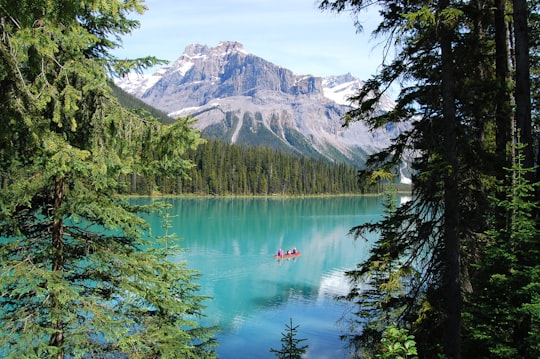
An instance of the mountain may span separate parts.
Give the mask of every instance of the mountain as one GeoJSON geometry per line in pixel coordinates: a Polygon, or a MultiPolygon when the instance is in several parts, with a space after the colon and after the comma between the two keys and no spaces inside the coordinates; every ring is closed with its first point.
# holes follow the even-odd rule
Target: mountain
{"type": "MultiPolygon", "coordinates": [[[[198,119],[196,126],[204,135],[239,144],[262,145],[288,152],[315,157],[322,157],[331,161],[348,163],[362,168],[368,155],[390,144],[390,140],[405,129],[394,125],[370,133],[363,123],[353,123],[347,128],[343,127],[341,117],[352,107],[347,99],[363,85],[362,81],[349,74],[324,78],[310,75],[298,75],[286,69],[247,52],[239,42],[223,42],[214,47],[197,44],[188,45],[183,54],[169,66],[161,68],[151,75],[130,75],[116,81],[117,85],[129,93],[173,117],[190,115],[198,119]]],[[[389,111],[395,104],[387,96],[379,105],[379,111],[389,111]]]]}

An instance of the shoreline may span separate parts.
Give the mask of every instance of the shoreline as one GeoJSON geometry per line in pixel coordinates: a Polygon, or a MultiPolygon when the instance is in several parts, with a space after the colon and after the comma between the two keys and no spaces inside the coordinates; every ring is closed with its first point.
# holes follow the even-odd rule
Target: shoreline
{"type": "MultiPolygon", "coordinates": [[[[270,195],[221,195],[199,194],[162,194],[158,192],[146,195],[136,194],[137,195],[130,194],[124,195],[120,195],[121,197],[134,198],[142,197],[149,198],[198,198],[205,199],[218,198],[222,199],[229,198],[257,198],[280,199],[312,198],[344,197],[370,197],[385,196],[384,192],[377,193],[339,194],[324,194],[302,195],[282,195],[278,194],[270,195]]],[[[395,194],[404,195],[412,195],[412,191],[403,190],[395,191],[395,194]]]]}

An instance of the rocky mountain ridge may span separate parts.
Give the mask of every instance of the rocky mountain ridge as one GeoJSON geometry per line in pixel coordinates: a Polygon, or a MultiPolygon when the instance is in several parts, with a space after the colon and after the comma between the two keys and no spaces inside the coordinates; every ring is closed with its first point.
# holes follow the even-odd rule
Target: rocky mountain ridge
{"type": "MultiPolygon", "coordinates": [[[[149,104],[175,117],[190,115],[198,119],[196,126],[206,135],[234,143],[253,145],[262,145],[292,153],[323,158],[331,161],[347,163],[362,167],[368,155],[388,145],[393,137],[399,134],[404,129],[394,126],[371,132],[361,123],[354,123],[346,129],[342,125],[342,117],[351,106],[347,99],[363,85],[362,81],[348,74],[323,78],[311,75],[297,75],[285,68],[278,66],[247,52],[239,42],[223,42],[214,47],[197,44],[188,45],[183,54],[171,65],[160,69],[150,75],[131,75],[116,81],[117,85],[149,104]]],[[[389,97],[379,105],[380,111],[387,111],[395,104],[389,97]]]]}

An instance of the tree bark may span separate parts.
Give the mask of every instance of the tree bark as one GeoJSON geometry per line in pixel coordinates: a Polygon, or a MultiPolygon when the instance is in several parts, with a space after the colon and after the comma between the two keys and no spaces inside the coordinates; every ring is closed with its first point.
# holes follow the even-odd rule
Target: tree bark
{"type": "Polygon", "coordinates": [[[130,187],[131,194],[136,194],[137,192],[137,174],[133,173],[131,176],[131,180],[130,187]]]}
{"type": "MultiPolygon", "coordinates": [[[[497,160],[496,177],[499,182],[508,188],[512,185],[512,179],[508,177],[504,168],[510,168],[514,160],[513,135],[515,131],[514,122],[514,116],[512,104],[510,65],[509,36],[509,27],[506,19],[507,11],[506,6],[507,0],[496,0],[494,12],[495,36],[495,58],[497,89],[495,95],[496,99],[495,104],[496,140],[496,154],[497,160]]],[[[500,227],[506,226],[508,220],[507,211],[500,207],[496,209],[496,220],[500,227]]],[[[506,198],[506,193],[502,190],[498,190],[496,194],[497,198],[502,201],[506,198]]]]}
{"type": "MultiPolygon", "coordinates": [[[[449,24],[444,23],[444,19],[440,29],[441,63],[441,80],[442,112],[444,124],[444,134],[442,146],[444,156],[448,167],[444,174],[444,209],[443,262],[443,308],[445,316],[443,326],[443,337],[444,353],[448,359],[460,359],[461,327],[461,310],[462,304],[460,280],[460,247],[458,229],[459,220],[458,211],[458,194],[457,173],[458,169],[457,158],[457,132],[455,94],[455,67],[452,42],[453,36],[453,31],[449,24]]],[[[440,5],[440,10],[444,10],[450,5],[448,0],[441,0],[440,5]]]]}
{"type": "MultiPolygon", "coordinates": [[[[526,0],[513,0],[513,13],[516,67],[515,72],[515,95],[516,117],[516,125],[520,143],[525,144],[524,153],[524,168],[532,168],[534,165],[534,158],[531,119],[530,73],[529,66],[529,35],[527,17],[528,12],[526,0]]],[[[533,181],[532,172],[527,179],[533,181]]]]}
{"type": "Polygon", "coordinates": [[[508,27],[505,19],[506,15],[506,0],[497,0],[494,12],[495,24],[495,52],[496,74],[498,86],[497,92],[496,111],[496,151],[498,158],[497,160],[501,165],[501,169],[497,175],[501,181],[505,178],[506,174],[502,167],[511,167],[512,161],[512,153],[508,147],[512,139],[512,134],[514,130],[513,125],[514,120],[512,110],[510,87],[511,78],[509,68],[510,53],[508,47],[508,27]]]}

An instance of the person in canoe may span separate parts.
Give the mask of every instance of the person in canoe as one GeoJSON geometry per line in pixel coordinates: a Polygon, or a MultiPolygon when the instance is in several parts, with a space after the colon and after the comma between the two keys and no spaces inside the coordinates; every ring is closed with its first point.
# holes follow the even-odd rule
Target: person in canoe
{"type": "Polygon", "coordinates": [[[287,249],[287,251],[285,253],[280,247],[277,252],[277,254],[274,254],[274,258],[277,259],[285,259],[294,258],[301,255],[301,252],[297,250],[295,249],[297,248],[291,249],[287,249]]]}

